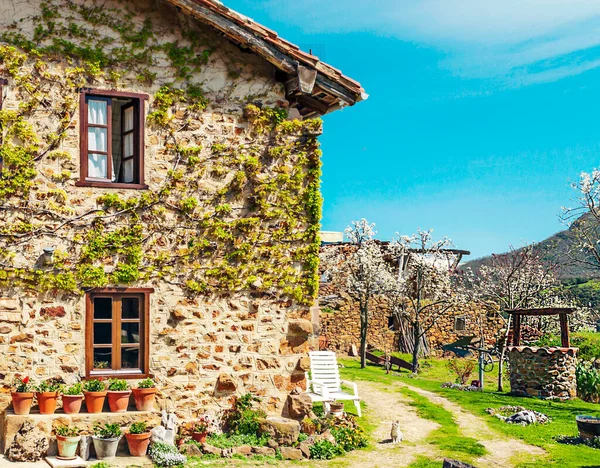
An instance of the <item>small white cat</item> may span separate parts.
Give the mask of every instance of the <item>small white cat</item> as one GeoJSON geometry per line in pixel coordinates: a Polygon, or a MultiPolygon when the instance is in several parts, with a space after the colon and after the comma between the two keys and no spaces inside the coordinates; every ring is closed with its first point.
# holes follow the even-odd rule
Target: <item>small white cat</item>
{"type": "Polygon", "coordinates": [[[401,442],[403,439],[403,435],[399,427],[399,420],[396,421],[392,423],[391,434],[392,443],[396,444],[397,443],[401,442]]]}

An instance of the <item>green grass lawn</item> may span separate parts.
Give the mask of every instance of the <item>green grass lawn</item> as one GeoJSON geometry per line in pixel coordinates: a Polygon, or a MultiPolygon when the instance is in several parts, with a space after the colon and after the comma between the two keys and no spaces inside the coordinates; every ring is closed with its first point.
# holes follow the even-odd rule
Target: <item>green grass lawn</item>
{"type": "MultiPolygon", "coordinates": [[[[430,359],[422,361],[428,363],[416,378],[407,372],[395,372],[389,375],[379,366],[370,365],[361,370],[358,360],[340,360],[344,367],[342,371],[343,378],[350,380],[365,380],[388,385],[399,380],[409,385],[435,392],[458,404],[472,413],[485,418],[489,425],[508,436],[519,438],[528,443],[542,448],[549,453],[543,460],[525,461],[518,464],[519,467],[600,467],[600,450],[582,446],[573,446],[557,443],[555,437],[561,435],[575,436],[577,432],[575,417],[578,413],[600,416],[600,405],[588,403],[578,400],[563,402],[544,401],[532,398],[522,398],[492,391],[495,387],[494,373],[486,375],[488,383],[485,392],[468,392],[440,388],[441,382],[454,380],[447,369],[444,359],[430,359]],[[538,425],[525,427],[507,424],[485,413],[487,407],[498,407],[506,405],[519,405],[546,414],[552,418],[553,422],[545,426],[538,425]]],[[[421,400],[422,396],[408,394],[416,408],[423,407],[421,415],[430,419],[446,421],[442,426],[448,428],[446,417],[436,413],[431,413],[431,408],[421,400]]],[[[415,466],[427,467],[428,460],[422,457],[415,466]]],[[[447,447],[451,451],[459,451],[456,446],[447,447]]]]}

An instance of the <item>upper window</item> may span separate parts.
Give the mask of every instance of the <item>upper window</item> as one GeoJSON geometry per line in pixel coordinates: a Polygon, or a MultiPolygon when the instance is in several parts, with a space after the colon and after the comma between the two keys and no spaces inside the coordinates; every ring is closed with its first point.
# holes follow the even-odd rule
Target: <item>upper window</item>
{"type": "Polygon", "coordinates": [[[148,375],[148,353],[149,295],[152,289],[124,289],[120,290],[95,290],[87,294],[86,321],[87,328],[86,339],[86,377],[103,376],[115,376],[137,378],[148,375]]]}
{"type": "Polygon", "coordinates": [[[80,104],[81,134],[81,164],[79,185],[120,188],[145,188],[144,181],[144,102],[148,96],[144,95],[96,90],[82,91],[80,104]]]}

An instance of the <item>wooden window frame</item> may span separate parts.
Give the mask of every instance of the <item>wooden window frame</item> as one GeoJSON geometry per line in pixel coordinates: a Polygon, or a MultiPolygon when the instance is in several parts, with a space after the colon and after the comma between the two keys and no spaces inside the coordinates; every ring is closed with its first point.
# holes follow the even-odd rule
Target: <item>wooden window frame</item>
{"type": "Polygon", "coordinates": [[[75,186],[122,189],[133,189],[142,190],[148,188],[144,180],[145,134],[145,102],[150,98],[147,94],[123,92],[119,91],[86,88],[80,90],[80,179],[76,182],[75,186]],[[134,119],[139,130],[134,135],[134,153],[137,157],[137,163],[134,168],[137,182],[131,183],[112,182],[112,108],[111,103],[113,98],[124,98],[136,101],[134,107],[134,119]],[[108,126],[107,145],[108,152],[107,169],[108,179],[104,180],[92,179],[87,177],[88,171],[88,109],[87,102],[90,98],[108,101],[109,113],[107,122],[108,126]]]}
{"type": "MultiPolygon", "coordinates": [[[[3,104],[3,91],[4,93],[3,86],[9,85],[8,84],[8,80],[4,79],[5,78],[0,78],[0,110],[2,110],[3,104]]],[[[4,158],[0,157],[0,173],[3,169],[3,159],[4,158]]]]}
{"type": "MultiPolygon", "coordinates": [[[[124,379],[137,379],[149,377],[149,353],[150,349],[149,336],[150,312],[150,294],[154,292],[154,288],[96,288],[86,292],[86,322],[85,345],[86,378],[111,377],[116,377],[124,379]],[[144,335],[140,337],[139,348],[140,367],[139,372],[134,370],[93,369],[94,358],[94,349],[93,336],[94,322],[103,323],[94,317],[93,298],[98,297],[112,297],[114,308],[115,298],[120,300],[123,296],[140,297],[140,333],[144,335]]],[[[121,316],[115,318],[114,314],[110,321],[112,325],[112,342],[110,346],[112,353],[113,366],[121,357],[121,335],[121,316]]]]}

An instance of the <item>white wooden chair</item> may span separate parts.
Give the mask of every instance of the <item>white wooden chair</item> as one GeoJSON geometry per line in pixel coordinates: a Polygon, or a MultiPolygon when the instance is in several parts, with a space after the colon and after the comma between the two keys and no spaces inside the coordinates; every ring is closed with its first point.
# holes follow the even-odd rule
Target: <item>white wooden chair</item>
{"type": "Polygon", "coordinates": [[[339,369],[335,353],[330,351],[314,351],[309,353],[310,361],[310,377],[306,372],[307,388],[307,392],[313,402],[323,402],[325,413],[330,413],[330,403],[334,401],[352,400],[356,408],[358,417],[361,416],[360,398],[358,394],[358,389],[356,384],[352,382],[340,379],[339,369]],[[353,388],[353,394],[343,392],[341,386],[343,384],[353,388]]]}

